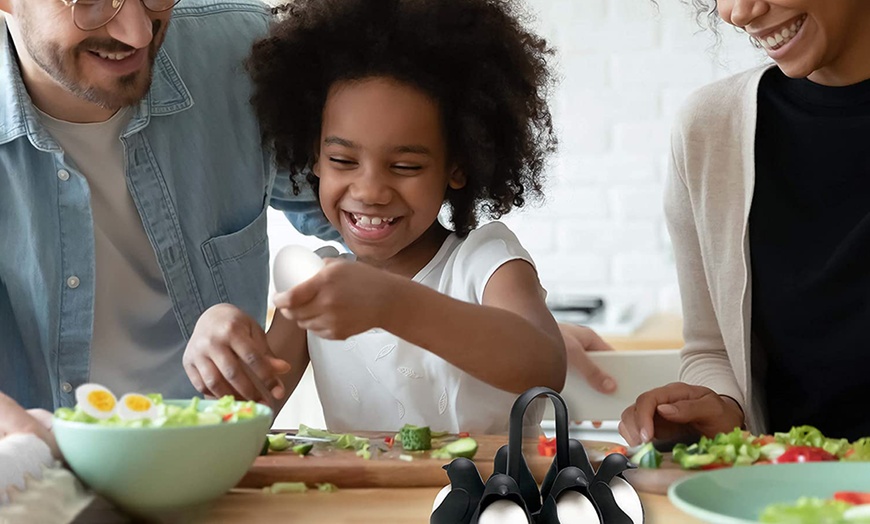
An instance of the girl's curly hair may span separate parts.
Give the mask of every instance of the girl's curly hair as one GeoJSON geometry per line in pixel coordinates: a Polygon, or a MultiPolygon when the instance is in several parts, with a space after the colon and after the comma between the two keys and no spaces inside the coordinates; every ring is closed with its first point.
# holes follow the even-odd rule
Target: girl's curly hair
{"type": "Polygon", "coordinates": [[[715,30],[720,20],[717,10],[717,0],[682,0],[689,5],[695,10],[696,15],[696,19],[703,28],[705,26],[715,30]]]}
{"type": "Polygon", "coordinates": [[[266,38],[256,43],[246,65],[255,83],[252,102],[260,120],[265,142],[274,147],[279,165],[289,169],[295,192],[299,190],[296,177],[306,175],[316,190],[318,180],[310,173],[321,131],[322,112],[330,86],[336,82],[378,76],[389,77],[419,88],[439,104],[449,156],[466,174],[467,185],[459,190],[448,189],[446,199],[451,208],[454,230],[461,236],[476,227],[479,212],[495,219],[524,204],[529,196],[540,197],[547,154],[555,150],[556,140],[547,99],[553,81],[547,60],[554,53],[545,40],[525,29],[516,4],[508,0],[294,0],[276,11],[280,16],[266,38]]]}

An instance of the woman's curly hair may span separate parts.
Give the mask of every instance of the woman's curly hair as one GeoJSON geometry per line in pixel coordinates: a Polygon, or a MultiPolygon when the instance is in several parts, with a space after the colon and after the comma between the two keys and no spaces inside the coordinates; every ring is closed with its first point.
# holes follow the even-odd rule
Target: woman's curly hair
{"type": "Polygon", "coordinates": [[[315,158],[327,93],[335,82],[378,76],[389,77],[416,87],[431,96],[441,111],[449,158],[463,170],[468,183],[460,190],[448,189],[446,199],[451,208],[454,230],[461,236],[476,227],[479,212],[496,219],[533,197],[540,197],[547,155],[555,150],[556,140],[547,99],[553,79],[547,61],[554,52],[543,39],[524,28],[516,3],[502,0],[295,0],[277,11],[280,16],[266,38],[256,43],[247,64],[255,86],[252,102],[260,120],[265,142],[275,149],[278,165],[289,169],[294,188],[298,192],[297,176],[306,176],[316,190],[317,182],[309,169],[315,158]]]}

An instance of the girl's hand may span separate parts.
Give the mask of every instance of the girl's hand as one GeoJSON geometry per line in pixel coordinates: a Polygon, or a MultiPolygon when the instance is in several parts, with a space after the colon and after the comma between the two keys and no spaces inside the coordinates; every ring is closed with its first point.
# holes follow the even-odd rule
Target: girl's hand
{"type": "Polygon", "coordinates": [[[8,396],[0,392],[0,439],[8,434],[21,433],[27,433],[36,435],[48,445],[54,458],[60,459],[61,455],[52,432],[50,431],[52,414],[44,410],[26,410],[8,396]]]}
{"type": "Polygon", "coordinates": [[[638,397],[637,401],[623,412],[619,428],[620,433],[631,446],[654,440],[684,440],[688,438],[696,438],[701,435],[712,437],[721,432],[729,432],[744,425],[744,415],[742,409],[734,399],[720,395],[708,388],[676,382],[647,392],[638,397]]]}
{"type": "Polygon", "coordinates": [[[578,371],[595,390],[606,394],[613,393],[617,387],[615,379],[601,369],[588,357],[587,352],[594,351],[613,351],[612,347],[590,328],[578,325],[565,323],[559,323],[559,328],[565,343],[568,362],[569,366],[578,371]]]}
{"type": "Polygon", "coordinates": [[[274,303],[284,316],[297,322],[299,327],[325,339],[341,340],[376,327],[383,327],[396,296],[391,290],[402,283],[405,279],[362,263],[333,259],[328,259],[324,267],[315,276],[285,292],[275,296],[274,303]]]}
{"type": "Polygon", "coordinates": [[[238,399],[262,401],[271,404],[270,395],[277,399],[283,398],[285,388],[278,376],[290,372],[290,364],[276,357],[269,347],[264,331],[255,320],[236,307],[228,304],[219,304],[208,309],[199,319],[183,356],[183,366],[191,382],[197,390],[208,396],[217,397],[232,395],[238,399]]]}

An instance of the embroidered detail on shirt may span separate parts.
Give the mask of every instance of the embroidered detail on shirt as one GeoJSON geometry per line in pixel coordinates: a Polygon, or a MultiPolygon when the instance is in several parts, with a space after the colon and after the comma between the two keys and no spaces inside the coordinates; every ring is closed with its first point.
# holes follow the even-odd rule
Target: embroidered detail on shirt
{"type": "Polygon", "coordinates": [[[387,356],[394,351],[397,346],[396,344],[388,344],[383,347],[378,353],[375,359],[376,361],[381,359],[387,356]]]}
{"type": "Polygon", "coordinates": [[[403,404],[399,401],[397,399],[397,404],[398,414],[400,419],[403,419],[405,415],[405,408],[403,404]]]}
{"type": "Polygon", "coordinates": [[[355,385],[351,383],[350,385],[352,398],[358,403],[360,403],[360,399],[358,391],[355,385]]]}
{"type": "Polygon", "coordinates": [[[368,334],[378,334],[383,333],[383,330],[379,328],[373,328],[366,332],[368,334]]]}
{"type": "Polygon", "coordinates": [[[401,366],[403,367],[396,368],[398,372],[407,378],[416,379],[422,378],[422,375],[417,374],[412,368],[401,366]]]}
{"type": "Polygon", "coordinates": [[[448,402],[448,393],[446,387],[445,387],[442,393],[438,402],[438,408],[439,414],[444,414],[447,408],[448,402]]]}
{"type": "Polygon", "coordinates": [[[374,373],[369,367],[366,367],[366,369],[371,376],[374,381],[375,379],[375,382],[380,383],[380,381],[376,375],[374,373]]]}
{"type": "Polygon", "coordinates": [[[353,339],[347,339],[345,345],[343,349],[346,351],[351,351],[357,349],[358,345],[357,341],[353,339]]]}

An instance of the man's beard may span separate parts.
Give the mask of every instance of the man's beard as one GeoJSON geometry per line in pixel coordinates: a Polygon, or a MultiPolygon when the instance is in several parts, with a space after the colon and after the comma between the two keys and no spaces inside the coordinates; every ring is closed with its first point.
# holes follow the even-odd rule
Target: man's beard
{"type": "Polygon", "coordinates": [[[152,25],[152,40],[147,50],[148,54],[147,66],[135,72],[115,79],[111,88],[106,88],[90,85],[82,78],[79,68],[82,55],[90,50],[98,50],[105,53],[121,53],[133,51],[132,47],[110,38],[87,38],[70,50],[64,52],[58,44],[51,42],[34,42],[31,36],[36,33],[22,20],[22,34],[25,46],[34,61],[40,67],[55,81],[78,97],[107,109],[113,110],[134,105],[144,98],[150,87],[152,79],[152,69],[158,51],[164,39],[166,30],[162,20],[153,20],[152,25]]]}

